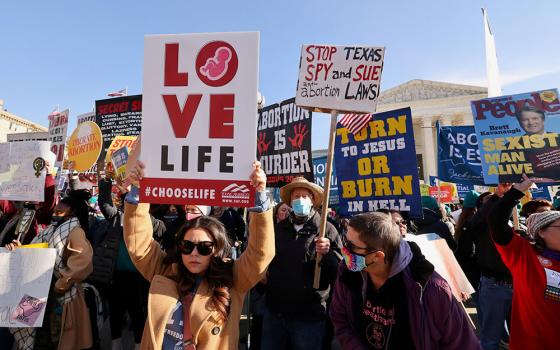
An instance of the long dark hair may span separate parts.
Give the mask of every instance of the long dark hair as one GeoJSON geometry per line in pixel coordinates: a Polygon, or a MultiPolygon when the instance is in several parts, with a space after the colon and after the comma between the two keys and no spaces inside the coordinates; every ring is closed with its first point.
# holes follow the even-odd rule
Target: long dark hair
{"type": "MultiPolygon", "coordinates": [[[[228,259],[231,249],[231,244],[228,239],[225,227],[215,218],[207,216],[202,216],[190,221],[189,221],[181,228],[176,236],[176,242],[182,240],[186,232],[191,229],[202,229],[208,233],[212,238],[214,243],[214,255],[211,259],[210,264],[204,276],[207,282],[211,296],[211,302],[213,306],[220,314],[223,322],[227,320],[229,314],[231,297],[229,292],[233,285],[233,261],[228,259]]],[[[192,274],[184,265],[182,261],[182,256],[178,251],[173,262],[178,264],[179,275],[178,279],[179,287],[179,293],[182,299],[191,291],[196,281],[196,275],[192,274]]]]}
{"type": "Polygon", "coordinates": [[[89,233],[89,207],[88,202],[91,197],[91,193],[87,190],[71,190],[60,202],[66,205],[71,208],[73,216],[75,216],[78,220],[82,229],[83,229],[87,237],[89,233]]]}

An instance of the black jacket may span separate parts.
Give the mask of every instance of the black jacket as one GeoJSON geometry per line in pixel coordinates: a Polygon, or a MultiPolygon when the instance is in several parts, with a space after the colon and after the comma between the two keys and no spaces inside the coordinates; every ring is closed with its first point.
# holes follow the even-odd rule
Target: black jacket
{"type": "Polygon", "coordinates": [[[475,214],[467,224],[461,236],[460,253],[461,256],[467,256],[471,254],[467,250],[474,246],[474,254],[478,266],[482,275],[493,278],[499,281],[512,283],[512,277],[510,271],[504,264],[490,236],[488,221],[490,214],[500,198],[494,195],[492,195],[485,205],[475,214]]]}
{"type": "Polygon", "coordinates": [[[442,221],[442,217],[440,213],[433,210],[427,208],[423,208],[423,218],[415,220],[414,222],[418,229],[417,234],[435,233],[445,240],[452,251],[455,251],[457,245],[450,231],[448,226],[442,221]]]}
{"type": "Polygon", "coordinates": [[[315,240],[319,235],[320,219],[320,214],[315,212],[299,232],[296,232],[291,216],[277,224],[275,230],[276,254],[268,269],[268,275],[266,289],[266,303],[270,310],[287,318],[310,321],[321,320],[326,317],[326,302],[329,296],[330,287],[334,284],[337,275],[338,265],[341,259],[340,253],[342,245],[341,240],[334,226],[327,222],[325,237],[331,241],[330,252],[323,257],[321,263],[321,281],[319,290],[313,289],[313,283],[316,259],[315,240]]]}

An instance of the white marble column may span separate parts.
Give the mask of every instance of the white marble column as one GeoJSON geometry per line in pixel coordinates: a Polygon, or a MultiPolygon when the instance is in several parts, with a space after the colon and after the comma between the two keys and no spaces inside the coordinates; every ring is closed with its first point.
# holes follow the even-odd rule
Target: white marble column
{"type": "Polygon", "coordinates": [[[437,151],[435,146],[434,135],[434,130],[432,124],[431,117],[423,117],[420,122],[420,127],[422,128],[423,142],[423,161],[424,179],[425,183],[429,183],[429,176],[437,176],[437,166],[436,168],[437,161],[436,159],[437,155],[437,151]]]}

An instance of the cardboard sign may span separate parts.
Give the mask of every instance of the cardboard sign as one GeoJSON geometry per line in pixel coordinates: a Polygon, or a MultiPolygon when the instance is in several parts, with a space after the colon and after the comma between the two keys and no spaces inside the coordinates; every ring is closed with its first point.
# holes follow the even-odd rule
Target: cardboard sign
{"type": "Polygon", "coordinates": [[[304,176],[308,181],[313,182],[311,142],[311,133],[312,125],[310,112],[296,106],[293,98],[277,104],[268,106],[259,111],[257,147],[257,156],[267,176],[267,187],[281,187],[290,182],[297,176],[304,176]]]}
{"type": "Polygon", "coordinates": [[[60,168],[64,159],[66,139],[67,137],[67,131],[69,114],[69,110],[67,109],[56,115],[49,116],[49,127],[48,131],[49,133],[48,140],[51,141],[51,150],[56,156],[56,162],[52,165],[60,168]]]}
{"type": "Polygon", "coordinates": [[[438,175],[440,180],[456,183],[475,185],[484,185],[484,180],[482,174],[482,167],[476,132],[474,126],[446,126],[440,127],[438,122],[438,142],[438,175]]]}
{"type": "Polygon", "coordinates": [[[50,148],[52,142],[48,141],[22,141],[20,142],[0,143],[0,199],[19,201],[36,201],[40,202],[44,201],[44,191],[46,172],[46,161],[48,160],[52,163],[50,148]]]}
{"type": "Polygon", "coordinates": [[[0,286],[0,327],[41,327],[48,297],[56,254],[56,250],[52,248],[38,248],[20,249],[10,252],[4,248],[0,248],[0,275],[2,279],[0,286]]]}
{"type": "Polygon", "coordinates": [[[108,164],[111,160],[112,153],[117,150],[126,146],[129,150],[133,148],[136,142],[137,138],[137,136],[116,136],[111,143],[108,149],[107,149],[105,161],[108,164]]]}
{"type": "Polygon", "coordinates": [[[100,128],[93,122],[84,122],[77,127],[69,138],[68,145],[68,160],[74,162],[74,169],[79,172],[84,172],[91,168],[96,162],[102,149],[102,137],[100,128]]]}
{"type": "Polygon", "coordinates": [[[90,113],[85,113],[77,116],[77,125],[79,125],[85,122],[90,121],[94,122],[96,121],[96,117],[95,112],[88,112],[90,113]]]}
{"type": "Polygon", "coordinates": [[[142,146],[141,158],[146,166],[145,177],[141,183],[140,201],[154,203],[214,205],[247,207],[253,205],[254,192],[249,180],[256,154],[258,59],[258,33],[217,33],[211,34],[161,35],[145,37],[145,55],[143,95],[142,146]]]}
{"type": "Polygon", "coordinates": [[[96,101],[96,122],[100,127],[103,137],[103,149],[100,156],[108,161],[110,157],[106,157],[106,153],[113,140],[118,136],[137,136],[140,134],[142,119],[142,95],[136,95],[132,96],[127,96],[96,101]]]}
{"type": "Polygon", "coordinates": [[[445,240],[434,233],[418,235],[407,234],[405,240],[415,242],[420,248],[423,254],[429,262],[433,264],[436,272],[446,280],[451,288],[453,294],[457,300],[462,301],[462,294],[472,295],[475,291],[457,261],[453,253],[449,248],[445,240]]]}
{"type": "Polygon", "coordinates": [[[336,131],[335,150],[335,161],[339,192],[339,213],[344,216],[349,216],[360,213],[375,211],[382,209],[391,209],[409,212],[410,218],[422,217],[422,212],[417,164],[411,113],[410,107],[397,110],[376,114],[366,127],[357,133],[352,134],[340,124],[336,131]]]}
{"type": "Polygon", "coordinates": [[[384,47],[347,46],[315,45],[302,45],[299,74],[296,97],[296,104],[301,107],[324,112],[335,110],[339,112],[352,112],[371,113],[375,112],[377,100],[379,95],[381,75],[383,67],[384,47]]]}
{"type": "Polygon", "coordinates": [[[537,181],[547,183],[560,182],[560,103],[557,89],[552,89],[479,100],[471,102],[472,111],[479,143],[484,179],[486,184],[496,184],[504,182],[521,182],[521,174],[525,174],[530,178],[537,181]]]}

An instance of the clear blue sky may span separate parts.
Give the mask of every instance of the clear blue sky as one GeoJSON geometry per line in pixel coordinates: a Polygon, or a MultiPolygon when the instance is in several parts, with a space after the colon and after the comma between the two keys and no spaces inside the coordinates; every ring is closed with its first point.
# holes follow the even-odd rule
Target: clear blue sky
{"type": "MultiPolygon", "coordinates": [[[[508,1],[504,0],[482,1],[427,1],[327,0],[241,1],[224,0],[70,1],[7,1],[3,3],[0,30],[0,98],[5,99],[5,108],[16,114],[46,126],[47,116],[57,105],[71,110],[70,132],[75,127],[75,115],[90,111],[95,99],[105,98],[108,92],[128,87],[129,94],[141,93],[143,62],[143,35],[150,34],[260,30],[260,91],[266,96],[267,105],[295,95],[300,47],[305,43],[376,45],[387,47],[381,87],[386,89],[413,79],[422,79],[485,85],[484,40],[481,7],[488,8],[492,29],[495,36],[503,88],[505,94],[557,87],[560,76],[560,30],[558,24],[560,1],[508,1]]],[[[313,149],[327,147],[328,117],[318,114],[314,119],[313,149]]]]}

